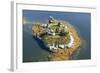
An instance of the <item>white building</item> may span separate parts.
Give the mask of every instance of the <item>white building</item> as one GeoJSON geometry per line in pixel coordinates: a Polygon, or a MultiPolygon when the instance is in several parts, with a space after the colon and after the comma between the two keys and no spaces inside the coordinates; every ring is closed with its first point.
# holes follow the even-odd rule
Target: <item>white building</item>
{"type": "Polygon", "coordinates": [[[42,27],[47,27],[49,25],[47,24],[41,24],[42,27]]]}

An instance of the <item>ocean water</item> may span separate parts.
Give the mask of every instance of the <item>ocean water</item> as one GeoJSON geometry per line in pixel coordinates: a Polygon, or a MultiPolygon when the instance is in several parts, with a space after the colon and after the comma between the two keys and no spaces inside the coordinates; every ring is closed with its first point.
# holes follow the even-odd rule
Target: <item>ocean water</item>
{"type": "Polygon", "coordinates": [[[49,51],[48,48],[46,48],[42,42],[43,41],[41,41],[32,36],[32,29],[31,29],[33,24],[39,22],[43,23],[47,23],[47,22],[49,18],[49,16],[51,16],[55,18],[55,19],[67,21],[71,24],[76,27],[79,33],[79,34],[84,41],[85,39],[85,43],[83,43],[83,47],[81,47],[79,51],[78,51],[73,59],[74,60],[82,60],[91,59],[91,15],[90,13],[74,12],[64,12],[48,11],[43,11],[27,10],[23,10],[23,62],[33,62],[44,61],[48,61],[48,57],[47,56],[49,55],[49,51]],[[38,40],[38,42],[36,41],[38,40]]]}

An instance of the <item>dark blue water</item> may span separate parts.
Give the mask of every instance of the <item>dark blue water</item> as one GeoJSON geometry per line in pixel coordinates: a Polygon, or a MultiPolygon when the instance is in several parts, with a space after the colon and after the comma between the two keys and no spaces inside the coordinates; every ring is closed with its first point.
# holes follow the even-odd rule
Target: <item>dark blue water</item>
{"type": "Polygon", "coordinates": [[[24,17],[23,22],[25,18],[26,23],[23,24],[23,61],[25,62],[46,61],[48,60],[47,55],[48,57],[49,53],[47,49],[43,49],[45,48],[42,43],[42,41],[41,41],[37,39],[32,36],[32,29],[31,31],[32,24],[39,22],[47,23],[47,21],[49,18],[49,16],[53,16],[55,19],[67,21],[71,24],[76,27],[79,33],[79,34],[82,38],[83,39],[85,40],[85,43],[82,43],[86,45],[85,46],[80,48],[80,49],[77,54],[77,56],[73,59],[76,60],[87,59],[91,59],[91,15],[90,13],[86,13],[72,12],[60,12],[52,11],[54,12],[50,11],[41,11],[27,10],[23,10],[23,19],[24,17]],[[38,42],[36,41],[38,40],[38,42]]]}

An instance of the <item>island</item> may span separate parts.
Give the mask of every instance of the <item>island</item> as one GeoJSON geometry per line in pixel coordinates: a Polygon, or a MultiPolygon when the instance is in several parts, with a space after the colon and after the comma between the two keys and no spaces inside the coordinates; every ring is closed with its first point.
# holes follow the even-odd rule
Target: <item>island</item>
{"type": "Polygon", "coordinates": [[[50,15],[48,22],[49,23],[39,23],[33,24],[32,29],[32,35],[37,38],[43,41],[44,44],[48,49],[49,50],[51,51],[49,53],[51,54],[48,56],[48,60],[51,61],[57,61],[68,60],[72,60],[72,58],[75,52],[80,49],[82,42],[81,38],[78,32],[75,27],[76,26],[71,25],[68,21],[59,20],[55,19],[51,16],[50,15]]]}

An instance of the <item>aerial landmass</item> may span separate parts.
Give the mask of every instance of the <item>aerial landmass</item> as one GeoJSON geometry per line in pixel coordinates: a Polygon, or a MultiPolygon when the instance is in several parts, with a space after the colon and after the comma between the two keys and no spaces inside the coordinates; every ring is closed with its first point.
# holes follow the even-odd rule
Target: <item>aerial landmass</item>
{"type": "Polygon", "coordinates": [[[49,51],[50,49],[50,55],[48,56],[48,60],[51,61],[58,61],[67,60],[71,60],[72,58],[72,57],[77,50],[79,50],[82,43],[81,37],[80,37],[78,32],[73,25],[72,26],[69,22],[61,20],[54,19],[52,16],[50,16],[48,21],[49,22],[44,24],[40,23],[33,24],[32,29],[32,35],[37,38],[43,41],[43,42],[48,49],[49,51]]]}

